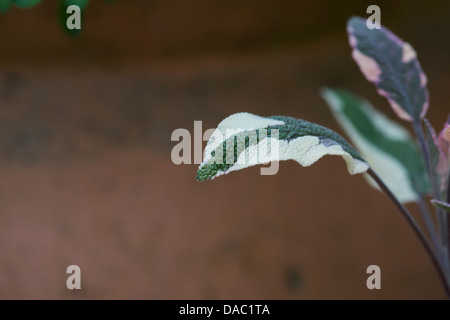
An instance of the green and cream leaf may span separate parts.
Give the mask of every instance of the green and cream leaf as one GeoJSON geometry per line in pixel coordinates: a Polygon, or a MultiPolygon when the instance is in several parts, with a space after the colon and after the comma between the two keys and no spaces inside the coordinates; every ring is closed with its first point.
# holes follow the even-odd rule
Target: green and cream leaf
{"type": "MultiPolygon", "coordinates": [[[[335,118],[347,134],[351,141],[374,170],[388,186],[399,200],[404,203],[416,201],[420,195],[427,193],[429,188],[424,165],[416,144],[408,131],[375,109],[366,101],[348,92],[341,90],[324,89],[321,94],[327,102],[335,118]]],[[[369,184],[376,187],[375,183],[368,177],[369,184]]]]}
{"type": "Polygon", "coordinates": [[[299,119],[281,116],[262,117],[248,113],[238,113],[230,116],[222,121],[212,135],[205,148],[204,159],[197,172],[197,180],[201,181],[211,179],[221,175],[255,165],[284,160],[293,160],[306,167],[311,165],[326,155],[339,155],[345,160],[349,174],[357,174],[367,171],[369,167],[367,163],[349,143],[336,133],[329,129],[319,125],[299,119]]]}

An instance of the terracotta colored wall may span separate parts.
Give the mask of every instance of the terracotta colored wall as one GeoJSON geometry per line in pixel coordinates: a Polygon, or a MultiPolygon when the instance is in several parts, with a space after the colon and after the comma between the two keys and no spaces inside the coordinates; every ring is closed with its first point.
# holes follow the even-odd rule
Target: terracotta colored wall
{"type": "MultiPolygon", "coordinates": [[[[203,1],[116,1],[113,5],[91,0],[80,38],[70,38],[60,30],[56,16],[56,2],[48,1],[31,10],[15,10],[0,16],[1,44],[0,61],[0,298],[129,298],[338,299],[444,298],[438,279],[421,246],[400,215],[384,196],[368,187],[362,176],[348,176],[343,160],[327,157],[308,169],[291,162],[281,163],[277,176],[259,176],[259,168],[252,168],[206,183],[195,182],[196,165],[174,165],[170,159],[172,131],[177,128],[193,129],[193,120],[203,120],[204,129],[213,127],[225,116],[242,110],[263,115],[281,114],[304,118],[339,130],[317,92],[323,86],[337,86],[353,89],[393,117],[387,104],[364,79],[351,59],[345,32],[345,20],[352,14],[364,15],[367,1],[270,1],[203,1]],[[72,292],[65,287],[67,265],[78,264],[82,271],[82,291],[72,292]],[[378,264],[382,271],[382,291],[370,291],[365,287],[367,265],[378,264]]],[[[448,111],[449,91],[450,45],[441,36],[450,32],[448,1],[417,5],[397,0],[394,4],[382,4],[382,22],[414,45],[429,79],[431,98],[430,119],[435,126],[441,125],[448,111]]]]}

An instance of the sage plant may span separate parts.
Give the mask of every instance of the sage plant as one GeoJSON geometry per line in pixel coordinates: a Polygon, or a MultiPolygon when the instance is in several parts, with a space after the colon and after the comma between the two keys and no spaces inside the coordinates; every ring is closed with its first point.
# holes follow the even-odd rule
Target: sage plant
{"type": "Polygon", "coordinates": [[[338,155],[344,159],[350,175],[363,173],[369,184],[384,192],[404,217],[420,240],[435,267],[448,298],[450,298],[450,269],[449,250],[450,220],[448,216],[450,209],[449,171],[450,163],[450,117],[444,121],[443,128],[438,135],[425,117],[429,106],[429,95],[427,87],[427,78],[420,65],[416,53],[410,44],[402,40],[386,28],[374,29],[367,28],[365,19],[353,17],[348,20],[347,30],[353,57],[366,79],[375,84],[378,93],[386,99],[399,118],[410,123],[414,135],[376,109],[367,101],[347,91],[325,88],[320,91],[335,118],[347,135],[352,144],[330,129],[304,120],[283,116],[262,117],[247,113],[233,114],[221,122],[210,138],[204,152],[204,159],[197,172],[197,180],[206,180],[254,165],[283,160],[294,160],[304,167],[311,165],[326,155],[338,155]],[[422,215],[426,232],[422,229],[406,207],[405,203],[416,203],[422,215]]]}

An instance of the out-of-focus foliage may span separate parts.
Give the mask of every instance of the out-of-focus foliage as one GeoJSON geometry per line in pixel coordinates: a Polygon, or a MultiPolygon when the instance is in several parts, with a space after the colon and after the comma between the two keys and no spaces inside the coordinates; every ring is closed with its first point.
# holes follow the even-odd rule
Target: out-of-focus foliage
{"type": "Polygon", "coordinates": [[[16,6],[16,7],[25,9],[33,7],[41,2],[43,0],[0,0],[0,12],[7,12],[10,8],[12,6],[16,6]]]}
{"type": "MultiPolygon", "coordinates": [[[[61,0],[58,5],[57,15],[59,19],[62,29],[66,31],[69,35],[74,36],[80,34],[81,30],[77,29],[73,29],[71,30],[67,28],[66,22],[69,15],[67,12],[67,8],[72,5],[77,5],[81,10],[81,18],[83,22],[84,18],[84,11],[89,4],[89,0],[61,0]]],[[[0,0],[0,12],[5,13],[9,11],[11,7],[15,7],[23,9],[28,9],[33,7],[42,2],[42,0],[0,0]]],[[[116,0],[104,0],[104,2],[111,3],[116,0]]]]}

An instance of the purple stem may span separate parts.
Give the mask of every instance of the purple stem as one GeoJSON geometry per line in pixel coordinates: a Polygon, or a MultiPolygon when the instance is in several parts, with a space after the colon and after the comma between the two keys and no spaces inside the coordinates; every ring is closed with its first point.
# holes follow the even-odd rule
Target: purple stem
{"type": "Polygon", "coordinates": [[[434,267],[437,272],[442,284],[444,288],[447,299],[450,299],[450,287],[446,277],[445,272],[441,267],[439,260],[436,255],[434,251],[428,241],[425,235],[413,217],[409,212],[398,200],[384,183],[372,169],[369,169],[367,172],[374,180],[380,188],[389,198],[394,204],[397,208],[402,214],[412,228],[422,244],[431,260],[434,267]]]}
{"type": "MultiPolygon", "coordinates": [[[[434,198],[440,200],[439,191],[435,177],[434,171],[431,164],[431,160],[430,151],[428,146],[425,140],[425,136],[421,124],[418,122],[413,122],[413,126],[419,141],[422,152],[427,170],[431,186],[432,192],[434,198]]],[[[442,250],[448,251],[448,230],[446,213],[440,208],[436,208],[438,226],[439,228],[441,238],[442,246],[441,248],[437,248],[438,251],[442,252],[442,250]]],[[[449,265],[448,257],[448,253],[443,256],[445,266],[449,265]]],[[[448,273],[447,266],[444,273],[448,273]]]]}
{"type": "Polygon", "coordinates": [[[422,217],[425,223],[429,237],[431,238],[435,251],[438,255],[442,263],[443,263],[442,259],[444,258],[439,251],[440,247],[439,241],[436,234],[436,230],[435,225],[431,217],[431,214],[425,201],[423,197],[418,198],[418,203],[421,213],[422,213],[422,217]]]}
{"type": "MultiPolygon", "coordinates": [[[[450,244],[450,220],[448,216],[448,212],[447,212],[443,214],[446,214],[447,216],[446,215],[447,225],[447,231],[448,239],[447,244],[448,244],[450,244]]],[[[447,203],[450,203],[450,169],[449,171],[449,176],[447,182],[447,203]]],[[[449,245],[448,250],[448,255],[450,258],[450,245],[449,245]]]]}

